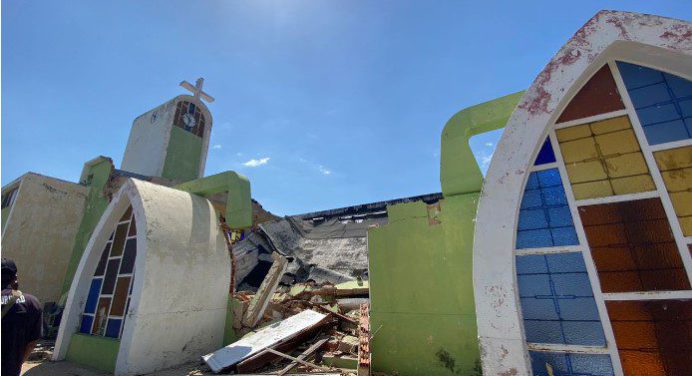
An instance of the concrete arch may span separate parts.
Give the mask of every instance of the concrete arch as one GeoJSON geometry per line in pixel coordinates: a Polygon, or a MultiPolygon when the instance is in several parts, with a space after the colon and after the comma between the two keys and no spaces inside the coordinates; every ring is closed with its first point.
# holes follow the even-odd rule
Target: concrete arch
{"type": "Polygon", "coordinates": [[[560,50],[546,66],[523,96],[508,122],[489,169],[483,188],[478,210],[474,247],[474,288],[479,337],[484,375],[522,375],[531,374],[519,307],[513,254],[518,216],[522,193],[531,166],[550,128],[567,104],[592,75],[610,59],[617,59],[660,68],[683,77],[692,77],[692,26],[688,22],[656,16],[614,11],[601,11],[588,21],[560,50]]]}
{"type": "Polygon", "coordinates": [[[116,194],[93,232],[79,265],[69,293],[54,352],[54,360],[62,360],[67,356],[71,341],[78,330],[90,284],[102,250],[111,232],[124,212],[131,204],[137,226],[137,253],[130,307],[127,313],[122,335],[110,362],[101,368],[111,368],[116,375],[130,375],[147,373],[190,361],[221,346],[224,329],[230,279],[230,259],[217,216],[210,202],[202,197],[186,192],[129,178],[116,194]]]}

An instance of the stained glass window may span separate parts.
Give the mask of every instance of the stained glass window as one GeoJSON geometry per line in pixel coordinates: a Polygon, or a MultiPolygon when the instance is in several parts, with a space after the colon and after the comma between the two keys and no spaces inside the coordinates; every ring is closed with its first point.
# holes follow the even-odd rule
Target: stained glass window
{"type": "Polygon", "coordinates": [[[680,77],[653,69],[633,64],[618,61],[617,65],[648,141],[652,145],[692,138],[692,82],[680,77]]]}
{"type": "Polygon", "coordinates": [[[193,103],[185,101],[179,101],[177,105],[173,123],[174,125],[200,137],[204,137],[205,123],[205,117],[200,108],[193,103]]]}
{"type": "Polygon", "coordinates": [[[527,183],[522,201],[517,234],[516,249],[570,245],[579,244],[558,170],[556,168],[531,173],[527,183]]]}
{"type": "Polygon", "coordinates": [[[136,225],[131,206],[121,218],[115,229],[111,234],[103,250],[91,283],[80,326],[81,333],[117,338],[120,337],[130,300],[131,290],[134,274],[134,261],[136,257],[136,225]]]}
{"type": "Polygon", "coordinates": [[[524,326],[527,342],[540,343],[604,346],[605,341],[599,315],[586,269],[581,253],[573,252],[557,254],[516,256],[516,266],[519,292],[524,322],[524,326]]]}

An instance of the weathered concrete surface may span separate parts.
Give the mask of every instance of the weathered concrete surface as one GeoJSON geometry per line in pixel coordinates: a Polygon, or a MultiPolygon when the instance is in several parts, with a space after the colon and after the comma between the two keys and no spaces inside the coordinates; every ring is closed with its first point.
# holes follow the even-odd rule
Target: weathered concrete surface
{"type": "Polygon", "coordinates": [[[212,116],[205,104],[195,97],[187,95],[179,95],[173,99],[139,116],[134,120],[121,166],[121,169],[143,175],[168,178],[182,182],[203,176],[207,155],[212,126],[212,116]],[[176,110],[176,104],[181,101],[188,101],[193,103],[201,110],[205,117],[205,130],[202,139],[178,132],[183,130],[174,126],[173,122],[176,110]]]}
{"type": "Polygon", "coordinates": [[[617,59],[636,62],[650,67],[664,67],[666,71],[690,79],[692,75],[692,26],[689,22],[656,16],[616,11],[601,11],[586,23],[560,50],[544,68],[524,95],[509,120],[496,150],[485,180],[478,211],[473,260],[474,286],[484,375],[526,375],[531,373],[520,317],[513,252],[518,215],[523,187],[528,176],[527,172],[552,124],[583,83],[608,60],[617,59]]]}
{"type": "Polygon", "coordinates": [[[60,360],[65,358],[72,336],[77,330],[91,280],[103,247],[113,228],[128,206],[132,205],[137,225],[137,254],[132,298],[120,344],[115,369],[115,375],[144,374],[198,359],[200,355],[221,347],[226,315],[230,277],[230,259],[217,216],[210,202],[201,197],[167,187],[130,179],[116,195],[97,225],[81,260],[70,292],[57,340],[54,358],[60,360]]]}
{"type": "MultiPolygon", "coordinates": [[[[80,223],[86,200],[86,188],[80,185],[29,172],[18,179],[20,188],[12,207],[2,234],[2,256],[14,259],[17,264],[21,289],[36,296],[41,303],[58,302],[61,295],[61,288],[72,251],[72,244],[80,223]]],[[[7,187],[13,187],[16,183],[10,183],[7,187]]]]}

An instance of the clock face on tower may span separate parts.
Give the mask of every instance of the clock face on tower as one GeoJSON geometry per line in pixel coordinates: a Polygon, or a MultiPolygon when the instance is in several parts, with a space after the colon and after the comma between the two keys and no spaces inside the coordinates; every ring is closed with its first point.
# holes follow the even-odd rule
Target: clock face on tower
{"type": "Polygon", "coordinates": [[[181,101],[177,103],[173,124],[174,125],[200,137],[204,137],[205,123],[205,119],[204,115],[199,107],[193,103],[186,101],[181,101]]]}

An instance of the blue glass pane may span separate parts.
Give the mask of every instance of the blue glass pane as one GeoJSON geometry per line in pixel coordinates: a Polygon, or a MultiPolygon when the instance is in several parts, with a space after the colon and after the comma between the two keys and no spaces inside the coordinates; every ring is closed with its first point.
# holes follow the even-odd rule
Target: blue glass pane
{"type": "Polygon", "coordinates": [[[563,187],[559,186],[560,187],[544,188],[540,190],[541,194],[546,206],[552,206],[567,205],[567,201],[563,187]]]}
{"type": "Polygon", "coordinates": [[[605,338],[600,321],[590,322],[592,321],[572,321],[566,320],[562,322],[562,326],[566,344],[593,346],[605,346],[605,338]]]}
{"type": "Polygon", "coordinates": [[[516,256],[518,288],[527,341],[537,343],[556,343],[576,345],[605,346],[605,340],[591,286],[581,252],[571,252],[558,254],[540,255],[516,256]]]}
{"type": "Polygon", "coordinates": [[[623,62],[618,62],[618,67],[647,139],[650,144],[657,144],[692,138],[692,133],[690,103],[692,99],[692,82],[680,77],[653,69],[623,62]]]}
{"type": "Polygon", "coordinates": [[[562,184],[558,169],[554,168],[555,169],[550,169],[542,171],[536,172],[538,176],[539,183],[542,188],[554,186],[562,186],[562,184]]]}
{"type": "Polygon", "coordinates": [[[579,272],[586,273],[586,267],[582,255],[577,252],[571,252],[569,253],[555,254],[543,256],[546,258],[548,267],[551,273],[560,273],[579,272]]]}
{"type": "Polygon", "coordinates": [[[549,230],[546,229],[542,230],[529,230],[519,231],[517,235],[517,241],[516,248],[519,249],[531,248],[548,247],[553,246],[552,236],[549,230]]]}
{"type": "Polygon", "coordinates": [[[535,209],[533,210],[521,210],[519,218],[518,230],[538,229],[548,228],[548,222],[545,213],[543,209],[535,209]]]}
{"type": "Polygon", "coordinates": [[[558,274],[550,274],[555,288],[555,292],[559,295],[572,295],[576,297],[592,297],[593,295],[589,279],[588,274],[584,273],[562,273],[558,274]]]}
{"type": "Polygon", "coordinates": [[[546,376],[550,375],[555,376],[610,376],[614,374],[612,364],[609,356],[604,354],[588,354],[554,353],[529,351],[534,376],[546,376]]]}
{"type": "Polygon", "coordinates": [[[80,327],[80,332],[83,333],[90,334],[91,332],[92,325],[93,321],[93,316],[87,315],[83,315],[80,327]]]}
{"type": "Polygon", "coordinates": [[[121,319],[108,319],[105,336],[114,338],[118,338],[119,337],[120,329],[122,321],[121,319]]]}
{"type": "Polygon", "coordinates": [[[538,208],[542,207],[542,201],[541,190],[535,189],[537,190],[527,190],[524,195],[521,205],[521,209],[525,209],[538,208]]]}
{"type": "Polygon", "coordinates": [[[566,343],[562,332],[560,321],[552,321],[532,320],[524,319],[524,326],[527,343],[566,343]]]}
{"type": "Polygon", "coordinates": [[[529,256],[516,257],[516,269],[518,275],[526,274],[543,273],[548,273],[548,268],[545,259],[545,255],[527,255],[529,256]]]}
{"type": "Polygon", "coordinates": [[[516,248],[520,249],[578,244],[578,240],[558,169],[549,169],[530,174],[527,183],[522,200],[517,230],[516,248]]]}
{"type": "Polygon", "coordinates": [[[551,228],[551,234],[553,241],[553,246],[562,246],[578,244],[578,239],[574,227],[564,227],[560,228],[551,228]]]}
{"type": "Polygon", "coordinates": [[[518,282],[519,286],[520,296],[532,297],[538,295],[551,295],[550,277],[546,274],[531,274],[527,275],[518,275],[518,282]]]}
{"type": "Polygon", "coordinates": [[[189,103],[188,111],[190,114],[194,114],[195,112],[195,108],[196,108],[194,104],[193,103],[189,103]]]}
{"type": "Polygon", "coordinates": [[[538,154],[534,164],[539,165],[556,162],[556,160],[552,146],[549,139],[546,139],[538,154]]]}
{"type": "Polygon", "coordinates": [[[84,311],[86,313],[95,313],[96,306],[101,288],[102,280],[101,278],[94,278],[92,280],[87,300],[84,311]]]}

